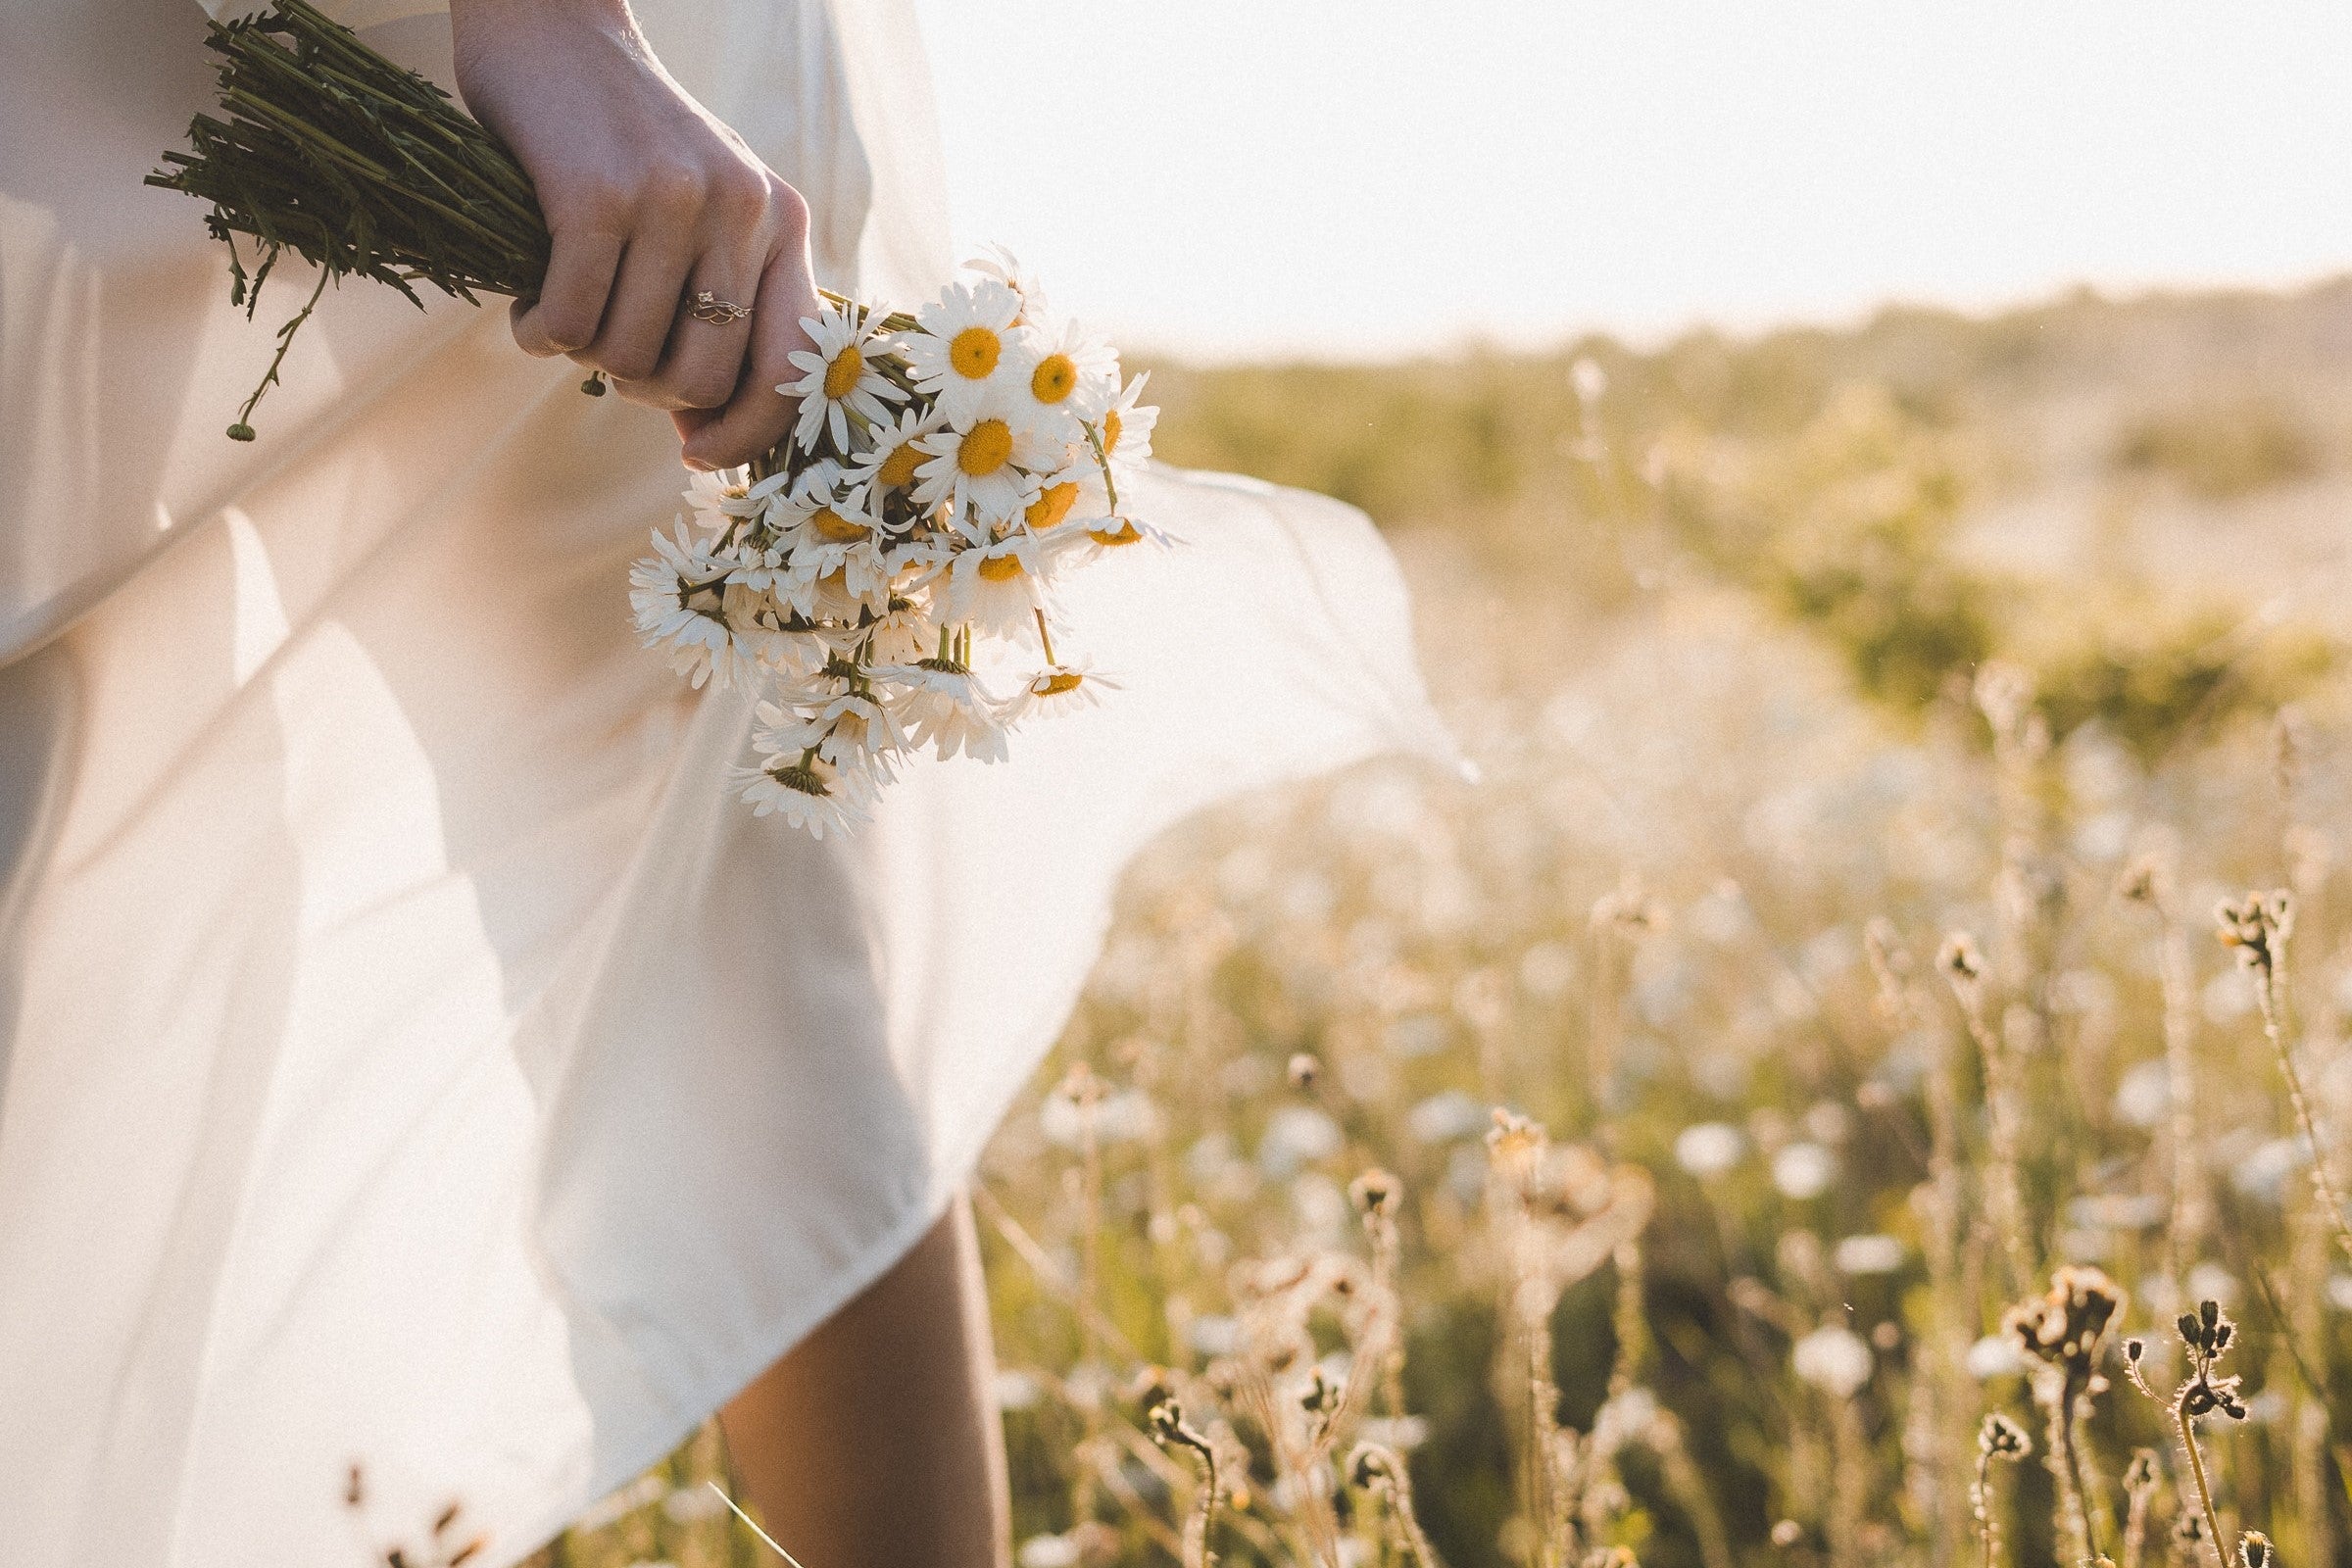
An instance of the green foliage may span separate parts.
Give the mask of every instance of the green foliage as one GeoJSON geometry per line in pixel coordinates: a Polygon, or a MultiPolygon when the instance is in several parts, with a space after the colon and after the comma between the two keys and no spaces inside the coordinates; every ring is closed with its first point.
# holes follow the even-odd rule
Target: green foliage
{"type": "Polygon", "coordinates": [[[1702,331],[1644,354],[1599,338],[1547,354],[1480,353],[1386,366],[1159,367],[1160,452],[1178,464],[1242,471],[1341,496],[1396,531],[1433,533],[1490,567],[1558,588],[1594,610],[1617,610],[1662,572],[1697,570],[1751,590],[1838,652],[1860,692],[1915,716],[1998,656],[2036,674],[2045,717],[2060,735],[2094,718],[2150,758],[2207,727],[2293,700],[2328,663],[2329,639],[2304,626],[2255,626],[2251,604],[2200,583],[2198,612],[2143,615],[2162,566],[2129,554],[2082,576],[2036,577],[1989,560],[1971,538],[1984,513],[2031,497],[2055,474],[2095,467],[2117,488],[2080,505],[2129,515],[2147,475],[2160,475],[2201,504],[2223,506],[2331,472],[2332,458],[2310,429],[2352,392],[2345,366],[2325,360],[2260,397],[2193,400],[2120,418],[2121,435],[2100,438],[2084,405],[2145,405],[2139,371],[2177,373],[2183,354],[2217,358],[2228,343],[2253,368],[2275,368],[2330,340],[2347,296],[2338,286],[2291,300],[2224,296],[2113,305],[2087,295],[1984,321],[1924,309],[1890,310],[1855,332],[1793,328],[1744,343],[1702,331]],[[2049,427],[2081,428],[2076,451],[2052,443],[2049,427]],[[1579,397],[1578,366],[1598,393],[1579,397]]]}
{"type": "Polygon", "coordinates": [[[2313,475],[2321,466],[2321,453],[2302,421],[2273,399],[2256,397],[2228,402],[2198,404],[2141,416],[2127,426],[2116,442],[2112,461],[2120,471],[2163,475],[2207,501],[2231,501],[2313,475]]]}
{"type": "Polygon", "coordinates": [[[2104,594],[2094,591],[2082,596],[2076,619],[2057,624],[2050,645],[2035,651],[2042,708],[2060,736],[2093,720],[2151,762],[2196,732],[2243,713],[2273,711],[2308,692],[2335,666],[2338,657],[2333,643],[2307,630],[2253,637],[2243,616],[2228,611],[2152,603],[2148,594],[2104,594]]]}

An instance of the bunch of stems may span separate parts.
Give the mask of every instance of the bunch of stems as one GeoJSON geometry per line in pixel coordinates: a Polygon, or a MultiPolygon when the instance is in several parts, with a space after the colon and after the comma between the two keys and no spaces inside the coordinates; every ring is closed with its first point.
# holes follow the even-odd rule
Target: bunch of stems
{"type": "MultiPolygon", "coordinates": [[[[218,113],[199,114],[190,124],[188,151],[167,151],[146,183],[186,193],[210,204],[207,227],[230,249],[231,300],[253,314],[264,282],[288,251],[318,270],[310,301],[279,330],[277,353],[227,431],[234,439],[253,440],[250,415],[279,374],[287,350],[328,282],[357,277],[394,288],[421,308],[420,284],[474,304],[484,295],[534,298],[546,271],[552,237],[530,178],[506,145],[428,79],[389,60],[304,0],[277,0],[264,13],[211,25],[207,45],[219,58],[218,113]]],[[[912,318],[892,317],[885,326],[903,330],[912,318]]]]}

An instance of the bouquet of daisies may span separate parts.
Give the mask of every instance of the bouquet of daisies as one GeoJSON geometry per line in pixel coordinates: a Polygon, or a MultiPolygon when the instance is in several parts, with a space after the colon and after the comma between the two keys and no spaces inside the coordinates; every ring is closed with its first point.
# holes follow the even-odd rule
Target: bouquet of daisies
{"type": "Polygon", "coordinates": [[[1112,351],[1048,311],[1037,288],[1002,255],[977,264],[897,330],[856,304],[828,305],[802,324],[814,346],[791,356],[803,377],[778,389],[800,400],[796,426],[763,472],[697,475],[686,495],[693,508],[632,571],[638,629],[695,685],[748,683],[763,693],[741,792],[760,813],[778,812],[819,834],[855,824],[910,750],[1002,760],[1008,731],[1029,717],[1090,703],[1113,681],[1055,648],[1055,580],[1096,554],[1160,537],[1119,507],[1119,480],[1147,453],[1156,411],[1139,402],[1144,376],[1123,382],[1112,351]],[[1010,664],[1009,690],[992,690],[981,669],[1010,664]]]}
{"type": "MultiPolygon", "coordinates": [[[[636,627],[693,686],[743,687],[758,696],[752,757],[734,780],[747,803],[821,836],[858,826],[910,755],[1003,760],[1010,732],[1029,719],[1091,704],[1114,681],[1057,648],[1056,583],[1101,553],[1164,537],[1121,508],[1120,485],[1149,453],[1154,416],[1108,347],[1053,313],[1034,281],[1002,252],[977,262],[914,315],[887,314],[830,294],[803,326],[813,347],[791,356],[800,377],[776,389],[801,403],[786,440],[747,468],[694,476],[683,514],[630,573],[636,627]]],[[[534,295],[546,269],[550,238],[527,176],[504,146],[429,81],[394,65],[302,0],[280,0],[266,14],[213,26],[208,46],[220,56],[220,114],[194,120],[190,152],[168,152],[151,182],[209,201],[208,226],[231,251],[232,298],[251,314],[275,261],[290,250],[318,268],[318,288],[278,334],[278,352],[228,432],[250,441],[249,419],[328,281],[357,275],[397,288],[420,304],[419,281],[459,297],[534,295]]]]}

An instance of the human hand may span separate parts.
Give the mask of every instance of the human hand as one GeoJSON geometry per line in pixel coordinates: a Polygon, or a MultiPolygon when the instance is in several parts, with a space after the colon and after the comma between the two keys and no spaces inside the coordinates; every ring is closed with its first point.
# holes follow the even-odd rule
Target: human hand
{"type": "Polygon", "coordinates": [[[714,468],[745,462],[781,440],[793,417],[793,403],[774,389],[791,375],[788,354],[809,345],[798,322],[817,313],[805,201],[667,74],[637,28],[624,0],[452,0],[457,82],[469,110],[504,140],[532,178],[554,241],[540,297],[515,301],[511,318],[516,342],[534,356],[564,355],[609,376],[622,397],[673,413],[690,466],[714,468]],[[683,307],[688,296],[701,292],[754,309],[749,319],[721,323],[693,318],[683,307]]]}

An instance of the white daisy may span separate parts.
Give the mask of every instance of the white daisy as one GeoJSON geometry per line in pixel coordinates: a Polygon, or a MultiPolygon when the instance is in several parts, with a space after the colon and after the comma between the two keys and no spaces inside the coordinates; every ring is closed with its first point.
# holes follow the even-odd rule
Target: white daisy
{"type": "Polygon", "coordinates": [[[1131,514],[1121,514],[1088,520],[1083,526],[1084,538],[1097,554],[1140,544],[1149,544],[1161,549],[1171,548],[1177,541],[1163,530],[1131,514]]]}
{"type": "Polygon", "coordinates": [[[956,526],[977,539],[987,525],[1010,520],[1024,510],[1035,493],[1040,443],[1035,433],[1018,417],[1010,397],[989,397],[974,405],[968,418],[919,439],[915,444],[925,459],[916,468],[915,501],[922,506],[950,505],[956,526]]]}
{"type": "Polygon", "coordinates": [[[879,423],[870,431],[873,447],[851,460],[850,478],[875,498],[878,513],[882,496],[913,486],[917,469],[926,457],[914,443],[946,426],[945,416],[935,409],[916,406],[901,411],[894,421],[879,423]]]}
{"type": "Polygon", "coordinates": [[[891,541],[886,545],[885,556],[895,594],[915,595],[926,589],[947,567],[959,547],[958,542],[944,534],[916,535],[891,541]]]}
{"type": "Polygon", "coordinates": [[[677,492],[694,511],[695,525],[725,533],[742,517],[758,517],[760,504],[751,498],[751,485],[740,467],[715,467],[687,475],[687,488],[677,492]]]}
{"type": "Polygon", "coordinates": [[[902,666],[915,662],[930,652],[939,634],[927,597],[901,591],[894,574],[894,589],[886,607],[838,633],[848,643],[845,653],[862,645],[867,659],[877,665],[902,666]]]}
{"type": "Polygon", "coordinates": [[[836,658],[836,651],[826,643],[822,627],[770,638],[766,651],[765,664],[772,673],[770,689],[786,702],[821,701],[843,688],[844,683],[836,681],[825,673],[836,658]]]}
{"type": "Polygon", "coordinates": [[[1050,576],[1054,557],[1043,542],[1021,533],[993,543],[956,552],[941,583],[937,585],[940,617],[951,623],[970,623],[977,632],[1029,643],[1038,613],[1052,609],[1050,576]]]}
{"type": "Polygon", "coordinates": [[[1043,318],[1050,309],[1045,293],[1035,273],[1023,267],[1009,250],[998,243],[983,247],[983,253],[966,264],[966,269],[1004,284],[1020,296],[1023,308],[1022,320],[1032,322],[1043,318]]]}
{"type": "MultiPolygon", "coordinates": [[[[882,521],[866,509],[866,491],[851,482],[843,466],[826,459],[810,466],[772,512],[771,523],[779,527],[789,565],[788,578],[776,592],[803,616],[819,613],[819,587],[829,578],[840,578],[835,593],[861,606],[886,597],[891,574],[882,551],[882,521]]],[[[838,612],[836,605],[827,607],[827,612],[838,612]]]]}
{"type": "Polygon", "coordinates": [[[814,453],[820,431],[828,431],[834,450],[845,454],[850,450],[850,424],[853,416],[874,425],[885,422],[892,416],[888,405],[904,401],[907,393],[882,372],[875,361],[887,346],[880,342],[875,316],[858,308],[844,310],[822,302],[817,317],[801,318],[801,325],[812,340],[813,350],[796,350],[787,357],[792,365],[806,372],[799,380],[778,385],[778,393],[801,399],[793,435],[802,450],[814,453]]]}
{"type": "Polygon", "coordinates": [[[897,706],[914,745],[930,747],[942,760],[962,755],[987,762],[1004,761],[1008,755],[1005,726],[999,715],[999,707],[974,672],[953,661],[937,658],[884,671],[905,693],[897,706]]]}
{"type": "Polygon", "coordinates": [[[1102,341],[1067,321],[1040,325],[1021,358],[1027,371],[1021,386],[1026,395],[1020,410],[1042,434],[1064,443],[1079,440],[1084,422],[1100,420],[1120,395],[1119,367],[1116,354],[1102,341]]]}
{"type": "Polygon", "coordinates": [[[1035,717],[1051,717],[1100,705],[1100,691],[1121,689],[1121,682],[1094,670],[1088,661],[1073,662],[1053,662],[1032,675],[1001,710],[1001,717],[1006,725],[1017,725],[1035,717]]]}
{"type": "Polygon", "coordinates": [[[1022,297],[1003,282],[986,278],[970,283],[952,283],[917,315],[918,327],[895,340],[918,387],[936,398],[942,413],[952,421],[965,422],[985,391],[1001,382],[1020,357],[1015,322],[1022,311],[1022,297]]]}
{"type": "Polygon", "coordinates": [[[845,838],[869,820],[876,794],[857,769],[844,769],[818,759],[778,756],[768,759],[759,767],[734,769],[734,778],[741,799],[752,806],[757,816],[778,814],[821,841],[828,833],[845,838]]]}
{"type": "MultiPolygon", "coordinates": [[[[1038,497],[1024,513],[1024,521],[1032,531],[1045,534],[1059,530],[1074,538],[1081,533],[1106,527],[1115,531],[1125,502],[1090,446],[1082,443],[1069,450],[1067,465],[1041,477],[1038,497]]],[[[1123,483],[1129,475],[1121,469],[1117,478],[1123,483]]]]}
{"type": "Polygon", "coordinates": [[[774,595],[787,586],[793,576],[787,551],[780,545],[758,549],[742,547],[732,554],[735,564],[728,573],[728,581],[758,595],[774,595]]]}
{"type": "Polygon", "coordinates": [[[1133,377],[1100,419],[1089,422],[1091,429],[1100,442],[1102,455],[1112,466],[1113,476],[1138,466],[1151,456],[1152,439],[1159,413],[1156,407],[1138,402],[1151,373],[1147,370],[1133,377]]]}
{"type": "Polygon", "coordinates": [[[728,617],[725,589],[731,564],[702,548],[691,538],[682,519],[675,524],[675,539],[657,530],[651,535],[657,554],[637,561],[631,567],[631,605],[635,623],[647,648],[667,648],[673,669],[698,689],[714,678],[720,690],[752,672],[756,661],[751,650],[740,641],[728,617]]]}
{"type": "Polygon", "coordinates": [[[760,703],[755,711],[754,750],[765,756],[797,758],[811,752],[820,760],[843,769],[862,766],[880,782],[889,778],[893,757],[905,748],[906,737],[890,709],[869,693],[846,691],[802,710],[771,703],[760,703]]]}

